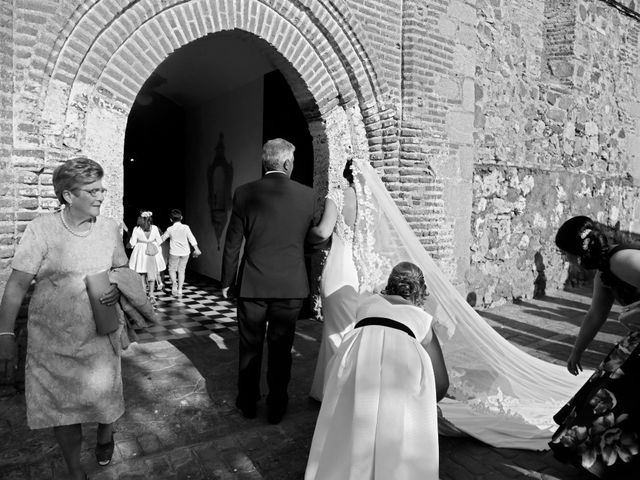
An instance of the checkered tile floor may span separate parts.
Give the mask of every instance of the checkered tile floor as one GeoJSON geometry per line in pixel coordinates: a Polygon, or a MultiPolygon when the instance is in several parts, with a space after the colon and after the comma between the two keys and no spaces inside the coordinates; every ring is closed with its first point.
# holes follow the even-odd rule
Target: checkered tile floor
{"type": "Polygon", "coordinates": [[[164,292],[156,292],[157,303],[156,308],[159,323],[151,325],[145,328],[137,329],[138,342],[145,343],[163,340],[174,340],[197,336],[207,337],[212,333],[222,334],[237,331],[235,302],[222,298],[219,286],[214,280],[188,273],[181,297],[173,297],[170,292],[171,288],[168,276],[165,278],[164,292]]]}

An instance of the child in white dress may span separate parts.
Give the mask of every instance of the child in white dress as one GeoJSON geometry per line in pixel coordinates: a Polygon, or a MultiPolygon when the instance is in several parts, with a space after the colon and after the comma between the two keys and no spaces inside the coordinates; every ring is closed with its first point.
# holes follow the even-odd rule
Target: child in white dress
{"type": "Polygon", "coordinates": [[[129,261],[129,267],[134,270],[142,276],[143,280],[148,286],[148,292],[151,302],[155,304],[155,291],[154,284],[160,272],[166,270],[166,264],[160,248],[162,242],[159,230],[153,223],[151,211],[142,211],[139,216],[137,222],[137,226],[134,228],[130,238],[130,244],[133,248],[129,261]]]}

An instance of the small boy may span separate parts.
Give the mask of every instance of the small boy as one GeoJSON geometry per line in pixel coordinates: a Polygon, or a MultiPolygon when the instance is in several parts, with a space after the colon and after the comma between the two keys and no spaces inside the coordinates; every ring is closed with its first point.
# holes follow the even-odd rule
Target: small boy
{"type": "Polygon", "coordinates": [[[193,256],[195,258],[201,255],[197,242],[188,225],[181,223],[182,217],[182,212],[178,209],[173,209],[170,213],[170,217],[172,224],[161,237],[163,242],[168,238],[170,239],[169,257],[168,268],[172,284],[172,295],[177,296],[181,296],[184,282],[186,266],[189,258],[190,250],[189,244],[193,247],[194,251],[193,256]]]}

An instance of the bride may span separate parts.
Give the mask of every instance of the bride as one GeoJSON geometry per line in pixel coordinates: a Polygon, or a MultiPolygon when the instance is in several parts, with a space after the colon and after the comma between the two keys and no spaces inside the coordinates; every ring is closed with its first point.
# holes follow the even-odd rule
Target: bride
{"type": "Polygon", "coordinates": [[[310,394],[310,397],[322,402],[325,373],[329,361],[340,345],[345,334],[354,321],[358,298],[358,276],[352,253],[354,228],[357,211],[356,193],[352,171],[352,159],[346,162],[342,175],[348,184],[345,188],[333,188],[328,193],[322,218],[318,225],[311,229],[310,241],[325,241],[331,236],[331,247],[327,256],[320,281],[320,291],[324,321],[319,351],[310,394]]]}
{"type": "Polygon", "coordinates": [[[359,294],[378,292],[392,266],[402,261],[414,262],[423,271],[431,296],[423,308],[434,318],[434,329],[441,342],[450,380],[447,397],[438,403],[445,419],[460,431],[493,446],[537,450],[545,450],[556,427],[552,417],[584,382],[568,373],[565,368],[536,358],[524,352],[503,338],[470,306],[439,269],[404,219],[376,172],[365,159],[355,158],[351,166],[353,178],[347,188],[330,185],[329,199],[344,199],[350,189],[355,195],[355,213],[344,209],[344,200],[338,200],[330,207],[335,215],[335,233],[322,277],[321,290],[325,323],[320,356],[311,395],[321,400],[325,366],[344,335],[352,326],[359,294]]]}

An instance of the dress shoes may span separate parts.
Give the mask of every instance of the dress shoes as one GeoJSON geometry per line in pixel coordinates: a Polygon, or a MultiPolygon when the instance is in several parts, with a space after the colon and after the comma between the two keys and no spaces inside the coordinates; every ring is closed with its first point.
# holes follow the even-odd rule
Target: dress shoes
{"type": "Polygon", "coordinates": [[[244,417],[248,419],[252,419],[256,418],[257,414],[257,407],[256,403],[244,403],[239,401],[241,400],[236,399],[235,405],[242,413],[244,417]]]}
{"type": "Polygon", "coordinates": [[[268,406],[268,410],[267,419],[270,424],[279,424],[284,416],[286,412],[287,408],[287,402],[270,405],[268,406]]]}

